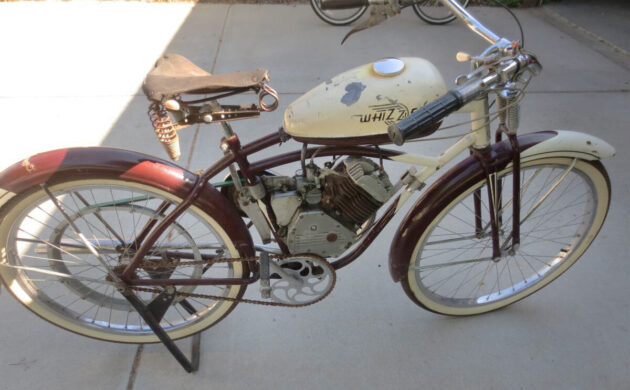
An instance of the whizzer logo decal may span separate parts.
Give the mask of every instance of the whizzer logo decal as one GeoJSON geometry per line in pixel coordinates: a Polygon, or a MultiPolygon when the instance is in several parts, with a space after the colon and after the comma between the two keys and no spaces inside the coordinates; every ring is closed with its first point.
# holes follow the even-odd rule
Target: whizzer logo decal
{"type": "Polygon", "coordinates": [[[401,103],[395,102],[388,103],[368,106],[371,110],[371,112],[365,114],[353,115],[353,117],[359,118],[360,123],[379,122],[384,122],[388,124],[398,121],[407,117],[418,108],[414,108],[410,111],[408,107],[401,103]]]}

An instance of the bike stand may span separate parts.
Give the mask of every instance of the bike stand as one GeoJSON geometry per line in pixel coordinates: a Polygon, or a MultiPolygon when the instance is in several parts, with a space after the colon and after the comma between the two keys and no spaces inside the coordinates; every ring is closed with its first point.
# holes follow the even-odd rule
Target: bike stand
{"type": "MultiPolygon", "coordinates": [[[[125,290],[122,294],[136,310],[143,319],[173,356],[188,373],[196,372],[199,367],[201,332],[192,336],[191,356],[189,360],[180,349],[164,330],[160,325],[160,321],[175,297],[173,288],[171,293],[165,291],[156,296],[147,306],[130,290],[125,290]]],[[[192,314],[196,313],[195,309],[186,300],[182,300],[180,303],[185,310],[192,314]]]]}

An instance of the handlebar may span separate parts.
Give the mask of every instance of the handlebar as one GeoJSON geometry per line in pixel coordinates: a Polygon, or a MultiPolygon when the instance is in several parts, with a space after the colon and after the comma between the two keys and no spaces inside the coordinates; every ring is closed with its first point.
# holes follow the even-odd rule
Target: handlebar
{"type": "Polygon", "coordinates": [[[444,6],[448,7],[455,16],[459,19],[471,30],[492,44],[495,44],[501,40],[499,36],[482,24],[463,7],[457,2],[453,0],[440,0],[444,6]]]}
{"type": "Polygon", "coordinates": [[[321,0],[321,9],[341,9],[356,8],[370,5],[368,0],[321,0]]]}
{"type": "MultiPolygon", "coordinates": [[[[482,55],[488,57],[498,54],[492,68],[488,67],[489,73],[482,77],[479,73],[467,83],[456,88],[432,102],[420,108],[404,119],[388,126],[388,134],[391,141],[397,145],[402,145],[406,139],[418,136],[429,135],[434,129],[433,125],[445,117],[481,95],[496,85],[509,81],[525,67],[532,67],[532,73],[537,74],[540,66],[535,57],[528,55],[519,55],[507,61],[502,61],[498,56],[508,57],[515,54],[517,47],[511,41],[500,37],[482,24],[455,0],[438,0],[446,7],[471,30],[492,44],[482,55]]],[[[321,0],[321,9],[334,9],[355,8],[377,3],[380,0],[321,0]]],[[[397,4],[401,5],[414,0],[397,0],[397,4]]]]}
{"type": "Polygon", "coordinates": [[[460,86],[448,92],[444,95],[420,108],[404,119],[388,126],[388,134],[391,141],[398,146],[402,145],[407,139],[430,134],[434,131],[433,125],[471,101],[476,99],[496,86],[511,80],[525,69],[529,69],[532,73],[537,74],[541,67],[536,58],[530,55],[521,54],[507,61],[502,62],[485,76],[479,76],[460,86]]]}
{"type": "Polygon", "coordinates": [[[388,126],[388,134],[393,143],[399,146],[403,144],[406,139],[422,136],[425,131],[427,136],[435,130],[432,125],[438,122],[443,118],[464,105],[464,101],[462,95],[456,90],[451,90],[441,97],[422,107],[404,119],[401,120],[388,126]]]}

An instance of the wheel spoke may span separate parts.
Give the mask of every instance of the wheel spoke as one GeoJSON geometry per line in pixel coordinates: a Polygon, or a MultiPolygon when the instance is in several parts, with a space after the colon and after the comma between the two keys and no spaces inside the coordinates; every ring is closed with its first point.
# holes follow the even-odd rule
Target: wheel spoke
{"type": "MultiPolygon", "coordinates": [[[[32,204],[18,204],[15,209],[20,211],[11,220],[4,220],[8,227],[2,240],[8,249],[6,259],[0,266],[0,276],[12,278],[13,288],[25,303],[35,300],[39,303],[35,307],[40,315],[61,326],[71,322],[74,331],[113,341],[132,340],[139,342],[156,341],[155,336],[137,313],[132,315],[132,307],[116,288],[112,268],[128,263],[142,232],[145,238],[160,220],[164,217],[165,206],[170,207],[180,201],[147,190],[147,186],[130,185],[127,181],[103,180],[94,184],[69,185],[60,184],[40,189],[32,204]]],[[[226,249],[226,236],[219,236],[213,227],[210,218],[191,208],[184,212],[150,250],[145,261],[168,262],[170,266],[154,269],[173,279],[222,278],[242,278],[242,266],[236,262],[209,266],[193,262],[232,256],[226,249]],[[180,261],[194,265],[177,266],[180,261]]],[[[194,308],[192,313],[177,307],[184,299],[177,296],[160,321],[166,332],[181,329],[183,335],[199,327],[198,323],[208,326],[219,320],[230,311],[220,308],[236,304],[229,301],[214,301],[204,302],[187,299],[194,308]]],[[[186,286],[178,288],[179,292],[229,296],[237,296],[244,286],[186,286]]],[[[140,279],[151,279],[150,270],[139,267],[133,276],[140,279]]],[[[152,293],[137,292],[138,299],[148,303],[156,296],[152,293]]]]}
{"type": "Polygon", "coordinates": [[[422,271],[434,269],[439,268],[459,265],[464,264],[492,261],[492,257],[487,257],[483,258],[463,260],[446,263],[434,264],[425,266],[415,267],[410,268],[418,271],[422,271]]]}
{"type": "Polygon", "coordinates": [[[481,203],[484,207],[481,235],[469,232],[476,217],[474,210],[470,205],[474,203],[475,193],[486,185],[485,181],[467,189],[449,205],[440,206],[443,210],[438,220],[430,225],[430,229],[420,246],[418,256],[410,266],[410,270],[416,276],[407,280],[416,298],[437,311],[451,313],[466,309],[468,313],[482,312],[506,305],[510,296],[525,294],[544,280],[554,278],[559,274],[556,270],[567,261],[573,262],[578,257],[572,253],[587,240],[593,239],[586,233],[598,228],[593,222],[599,196],[598,191],[607,191],[602,186],[596,187],[591,176],[597,178],[598,173],[591,168],[587,171],[582,168],[589,165],[574,159],[548,159],[551,163],[524,163],[522,167],[520,195],[523,213],[520,222],[521,237],[520,246],[510,247],[513,200],[511,167],[499,173],[491,181],[489,197],[493,199],[499,216],[506,215],[498,231],[502,244],[501,256],[493,261],[491,243],[488,234],[488,195],[483,196],[481,203]],[[503,190],[498,193],[498,182],[503,190]],[[498,204],[500,197],[505,200],[498,204]]]}

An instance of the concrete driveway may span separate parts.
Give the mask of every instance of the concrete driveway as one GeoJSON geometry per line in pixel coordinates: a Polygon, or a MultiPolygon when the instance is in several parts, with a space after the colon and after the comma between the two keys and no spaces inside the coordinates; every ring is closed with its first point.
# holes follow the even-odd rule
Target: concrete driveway
{"type": "MultiPolygon", "coordinates": [[[[615,53],[538,9],[516,10],[525,28],[527,46],[537,53],[546,70],[532,83],[522,108],[522,131],[573,129],[597,135],[617,147],[617,156],[605,162],[612,180],[613,194],[610,214],[597,240],[573,268],[544,290],[506,309],[486,315],[460,319],[442,317],[416,307],[391,280],[386,267],[390,240],[402,215],[396,218],[361,259],[339,273],[336,290],[322,303],[298,310],[241,305],[225,320],[203,334],[200,371],[187,375],[161,345],[137,346],[106,343],[79,337],[46,323],[29,312],[3,291],[0,298],[0,389],[172,389],[176,388],[249,389],[616,389],[630,388],[630,264],[627,241],[630,236],[630,158],[624,147],[629,147],[630,71],[615,53]]],[[[178,52],[215,74],[264,67],[270,70],[271,84],[280,92],[281,106],[276,112],[234,125],[244,142],[278,129],[286,105],[317,84],[349,68],[386,56],[421,56],[437,63],[447,81],[468,69],[454,60],[457,50],[479,53],[486,45],[460,25],[430,26],[423,23],[409,10],[373,29],[354,35],[343,47],[338,44],[348,29],[331,27],[318,20],[307,5],[270,5],[107,2],[0,3],[0,33],[4,55],[0,63],[0,114],[3,151],[0,162],[2,168],[35,152],[67,146],[108,145],[166,157],[146,117],[147,101],[139,90],[143,77],[162,52],[178,52]]],[[[194,170],[206,167],[219,156],[217,127],[182,130],[182,165],[194,170]]],[[[516,38],[517,29],[508,15],[496,8],[472,8],[473,12],[499,33],[516,38]]],[[[293,142],[263,152],[260,157],[299,147],[293,142]]],[[[412,144],[404,147],[431,153],[435,144],[412,144]]],[[[292,174],[294,166],[281,173],[292,174]]],[[[179,343],[187,350],[189,341],[179,343]]]]}

